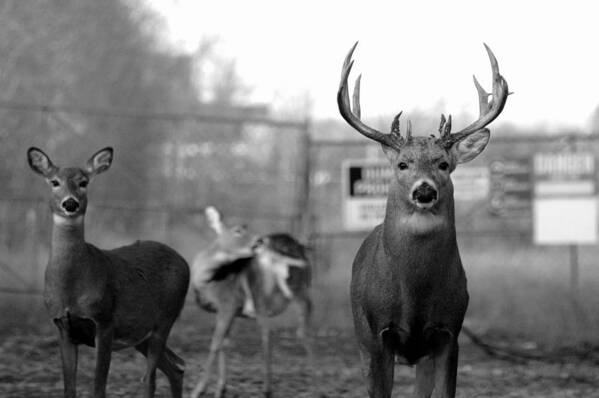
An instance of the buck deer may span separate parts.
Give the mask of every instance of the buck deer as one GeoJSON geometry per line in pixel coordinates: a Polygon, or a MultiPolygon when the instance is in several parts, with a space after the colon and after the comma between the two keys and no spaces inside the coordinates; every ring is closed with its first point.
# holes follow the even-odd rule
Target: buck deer
{"type": "Polygon", "coordinates": [[[486,128],[503,110],[508,94],[507,83],[499,72],[497,60],[489,48],[485,45],[492,67],[493,89],[490,95],[473,78],[479,97],[480,115],[478,120],[456,133],[451,134],[451,116],[447,119],[442,114],[439,129],[440,137],[412,137],[411,124],[408,120],[405,137],[400,134],[399,114],[393,119],[389,135],[362,123],[359,98],[360,88],[360,76],[356,79],[351,110],[347,80],[353,64],[352,58],[357,42],[351,49],[344,61],[337,98],[340,113],[347,123],[361,134],[382,144],[382,148],[394,171],[394,176],[389,191],[384,222],[375,228],[363,242],[354,259],[350,292],[354,324],[370,397],[391,397],[393,382],[395,357],[416,366],[415,397],[455,397],[458,354],[458,335],[461,329],[468,302],[467,285],[458,250],[455,227],[453,189],[450,173],[460,164],[474,159],[487,145],[491,134],[486,128]]]}
{"type": "Polygon", "coordinates": [[[264,363],[264,378],[263,389],[265,397],[271,397],[271,351],[269,318],[282,313],[293,300],[299,305],[300,321],[298,333],[310,358],[312,354],[306,335],[312,306],[308,290],[310,283],[311,268],[306,257],[304,247],[288,234],[272,234],[260,238],[249,232],[246,227],[238,225],[228,226],[224,223],[220,214],[214,207],[208,207],[205,211],[209,224],[216,234],[216,239],[209,248],[197,255],[192,264],[192,285],[199,305],[206,310],[216,313],[216,323],[203,375],[191,394],[192,398],[197,398],[205,392],[211,373],[213,362],[218,354],[219,370],[216,392],[217,398],[224,395],[226,384],[225,342],[231,329],[235,317],[239,316],[257,319],[261,328],[264,363]]]}
{"type": "Polygon", "coordinates": [[[104,148],[91,157],[84,168],[55,166],[43,151],[33,147],[28,150],[28,163],[33,170],[45,178],[51,189],[50,205],[53,223],[51,252],[45,275],[44,302],[58,330],[64,380],[64,396],[70,398],[76,397],[76,375],[79,343],[95,347],[96,362],[93,392],[96,398],[105,397],[106,384],[111,358],[111,351],[133,346],[148,359],[144,377],[145,397],[154,397],[156,367],[163,371],[169,380],[173,397],[181,397],[184,362],[166,346],[169,333],[183,306],[189,283],[189,268],[185,260],[172,248],[157,242],[141,241],[111,250],[102,250],[84,240],[84,218],[87,206],[87,185],[92,178],[108,169],[113,159],[113,148],[104,148]]]}

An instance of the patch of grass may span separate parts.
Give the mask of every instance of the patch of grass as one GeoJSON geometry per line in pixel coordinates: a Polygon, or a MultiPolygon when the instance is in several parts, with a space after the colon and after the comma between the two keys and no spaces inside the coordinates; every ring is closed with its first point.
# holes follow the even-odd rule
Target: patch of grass
{"type": "Polygon", "coordinates": [[[542,247],[496,244],[482,247],[467,247],[462,256],[468,277],[471,300],[467,315],[471,321],[487,329],[494,329],[513,334],[518,334],[539,342],[553,346],[575,344],[582,341],[595,342],[599,340],[595,333],[599,328],[599,313],[596,309],[599,302],[599,298],[595,293],[599,284],[598,271],[592,260],[596,248],[581,248],[580,285],[577,293],[570,289],[568,249],[563,247],[542,247]]]}

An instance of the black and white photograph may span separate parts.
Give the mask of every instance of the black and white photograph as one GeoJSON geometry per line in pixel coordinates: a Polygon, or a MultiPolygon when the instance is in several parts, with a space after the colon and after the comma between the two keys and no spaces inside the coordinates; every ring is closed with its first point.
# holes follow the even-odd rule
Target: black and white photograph
{"type": "Polygon", "coordinates": [[[597,4],[591,1],[456,1],[95,0],[0,0],[0,398],[204,397],[227,398],[599,398],[599,24],[597,4]]]}

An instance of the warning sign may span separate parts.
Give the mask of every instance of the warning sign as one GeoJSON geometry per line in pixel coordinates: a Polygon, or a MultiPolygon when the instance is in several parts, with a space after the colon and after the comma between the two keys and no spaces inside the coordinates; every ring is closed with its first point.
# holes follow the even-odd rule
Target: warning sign
{"type": "Polygon", "coordinates": [[[493,215],[508,218],[524,218],[531,215],[533,185],[531,176],[532,174],[532,163],[529,158],[503,158],[494,160],[489,163],[490,177],[490,181],[489,210],[493,215]]]}
{"type": "Polygon", "coordinates": [[[592,153],[540,153],[535,155],[534,160],[534,239],[536,244],[595,244],[598,238],[597,221],[598,214],[597,207],[595,159],[592,153]]]}
{"type": "Polygon", "coordinates": [[[346,229],[352,231],[368,230],[383,222],[385,212],[387,195],[393,172],[386,161],[361,159],[359,160],[347,160],[343,165],[342,171],[343,193],[343,211],[344,225],[346,229]]]}

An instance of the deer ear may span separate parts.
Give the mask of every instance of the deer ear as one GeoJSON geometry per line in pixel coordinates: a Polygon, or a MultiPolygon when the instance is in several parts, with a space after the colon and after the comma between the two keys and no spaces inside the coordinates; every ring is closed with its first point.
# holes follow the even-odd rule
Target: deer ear
{"type": "Polygon", "coordinates": [[[483,128],[471,134],[454,144],[451,150],[456,156],[458,163],[465,163],[471,161],[483,151],[488,143],[490,138],[490,130],[483,128]]]}
{"type": "Polygon", "coordinates": [[[113,148],[107,147],[97,152],[87,161],[86,166],[86,170],[89,174],[91,176],[101,173],[107,170],[110,166],[112,162],[113,158],[113,148]]]}
{"type": "Polygon", "coordinates": [[[210,226],[218,235],[222,234],[224,228],[220,213],[218,211],[215,207],[211,206],[207,206],[205,210],[205,214],[207,219],[210,226]]]}
{"type": "Polygon", "coordinates": [[[35,147],[28,148],[27,155],[28,163],[32,170],[37,173],[47,178],[51,176],[57,169],[53,164],[48,156],[41,150],[35,147]]]}

